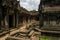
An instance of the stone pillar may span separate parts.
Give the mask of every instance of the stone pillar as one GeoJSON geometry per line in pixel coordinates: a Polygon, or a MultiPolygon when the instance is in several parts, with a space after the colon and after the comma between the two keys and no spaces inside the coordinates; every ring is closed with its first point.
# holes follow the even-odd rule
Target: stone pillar
{"type": "Polygon", "coordinates": [[[15,13],[13,16],[13,27],[15,27],[15,13]]]}
{"type": "Polygon", "coordinates": [[[8,26],[8,16],[5,16],[4,23],[6,29],[7,31],[9,27],[8,26]]]}
{"type": "Polygon", "coordinates": [[[31,21],[31,15],[30,17],[30,23],[31,21]]]}
{"type": "Polygon", "coordinates": [[[27,18],[26,17],[27,20],[27,24],[28,22],[28,15],[27,18]]]}
{"type": "MultiPolygon", "coordinates": [[[[22,20],[24,20],[24,17],[22,17],[22,20]]],[[[24,24],[24,21],[22,21],[22,24],[24,24]]]]}
{"type": "Polygon", "coordinates": [[[1,30],[1,26],[2,14],[2,10],[0,8],[0,28],[1,30]]]}
{"type": "Polygon", "coordinates": [[[29,16],[29,24],[31,21],[31,16],[29,16]]]}
{"type": "Polygon", "coordinates": [[[40,28],[43,27],[44,22],[43,24],[44,21],[42,20],[44,20],[42,14],[41,15],[39,19],[40,24],[40,28]]]}
{"type": "Polygon", "coordinates": [[[28,18],[28,23],[30,23],[30,15],[28,18]]]}
{"type": "Polygon", "coordinates": [[[17,28],[18,26],[18,13],[16,13],[15,16],[15,24],[17,28]]]}
{"type": "Polygon", "coordinates": [[[26,24],[26,17],[23,17],[23,24],[26,24]]]}

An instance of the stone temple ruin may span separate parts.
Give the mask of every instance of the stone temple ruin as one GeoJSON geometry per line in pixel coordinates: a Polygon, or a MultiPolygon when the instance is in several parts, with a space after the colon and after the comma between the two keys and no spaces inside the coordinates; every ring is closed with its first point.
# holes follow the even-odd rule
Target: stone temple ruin
{"type": "Polygon", "coordinates": [[[39,12],[37,11],[27,11],[25,8],[21,7],[19,1],[15,0],[0,0],[0,40],[31,40],[37,38],[35,39],[39,39],[38,35],[39,37],[40,35],[40,33],[38,29],[39,27],[39,21],[38,23],[39,17],[39,12]],[[24,30],[21,29],[22,27],[23,29],[24,30]],[[37,23],[36,24],[36,22],[37,22],[37,23]],[[8,34],[9,34],[9,35],[8,36],[8,34]]]}
{"type": "Polygon", "coordinates": [[[18,13],[19,7],[19,1],[15,0],[8,0],[10,1],[7,0],[3,1],[5,0],[0,0],[1,4],[0,2],[0,29],[3,29],[1,31],[5,30],[8,31],[9,29],[10,27],[10,29],[15,28],[18,26],[18,17],[19,11],[18,13]]]}
{"type": "MultiPolygon", "coordinates": [[[[41,34],[47,36],[52,36],[50,37],[54,36],[59,37],[60,35],[60,20],[59,22],[60,18],[60,0],[41,0],[39,7],[40,19],[40,24],[41,34]]],[[[57,38],[57,40],[58,40],[58,39],[57,38]]]]}
{"type": "Polygon", "coordinates": [[[38,11],[29,11],[22,7],[20,5],[19,1],[15,0],[0,0],[0,40],[3,40],[1,39],[5,40],[40,40],[40,38],[44,36],[47,37],[49,37],[47,36],[54,38],[51,40],[59,40],[57,39],[59,38],[55,39],[56,37],[60,37],[60,20],[59,22],[60,18],[60,1],[58,0],[49,0],[51,1],[47,0],[41,0],[41,2],[40,2],[38,11]],[[4,36],[4,39],[3,38],[4,36]]]}

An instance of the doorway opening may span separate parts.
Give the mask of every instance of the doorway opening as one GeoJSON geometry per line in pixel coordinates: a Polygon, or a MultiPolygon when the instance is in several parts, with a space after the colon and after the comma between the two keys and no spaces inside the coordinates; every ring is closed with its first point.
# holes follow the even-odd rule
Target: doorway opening
{"type": "Polygon", "coordinates": [[[13,15],[9,15],[9,28],[13,28],[13,15]]]}

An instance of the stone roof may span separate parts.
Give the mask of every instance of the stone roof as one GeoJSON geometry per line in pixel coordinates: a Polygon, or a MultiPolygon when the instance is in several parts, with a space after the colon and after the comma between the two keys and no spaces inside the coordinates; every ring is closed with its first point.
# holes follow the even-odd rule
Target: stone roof
{"type": "Polygon", "coordinates": [[[30,15],[38,15],[40,13],[38,11],[32,12],[34,11],[29,11],[26,9],[20,6],[20,15],[21,13],[25,14],[23,13],[30,15]]]}
{"type": "Polygon", "coordinates": [[[52,7],[45,7],[43,8],[44,12],[56,12],[60,11],[60,6],[54,6],[52,7]]]}
{"type": "Polygon", "coordinates": [[[37,11],[30,11],[30,15],[38,15],[40,13],[37,11]]]}
{"type": "Polygon", "coordinates": [[[27,12],[29,11],[24,8],[20,6],[20,13],[29,13],[27,12]]]}

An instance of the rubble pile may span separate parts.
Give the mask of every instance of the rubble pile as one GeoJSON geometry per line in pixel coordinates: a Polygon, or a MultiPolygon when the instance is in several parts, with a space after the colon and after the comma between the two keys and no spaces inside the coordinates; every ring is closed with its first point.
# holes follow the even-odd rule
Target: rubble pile
{"type": "MultiPolygon", "coordinates": [[[[36,29],[40,29],[36,27],[38,26],[30,25],[28,29],[27,27],[24,31],[20,31],[10,36],[9,38],[13,38],[14,39],[13,37],[15,37],[19,39],[24,39],[25,37],[25,40],[27,40],[30,39],[28,40],[33,39],[33,37],[36,37],[37,40],[38,40],[41,34],[39,30],[36,29]]],[[[34,38],[34,39],[35,39],[36,38],[34,38]]]]}

